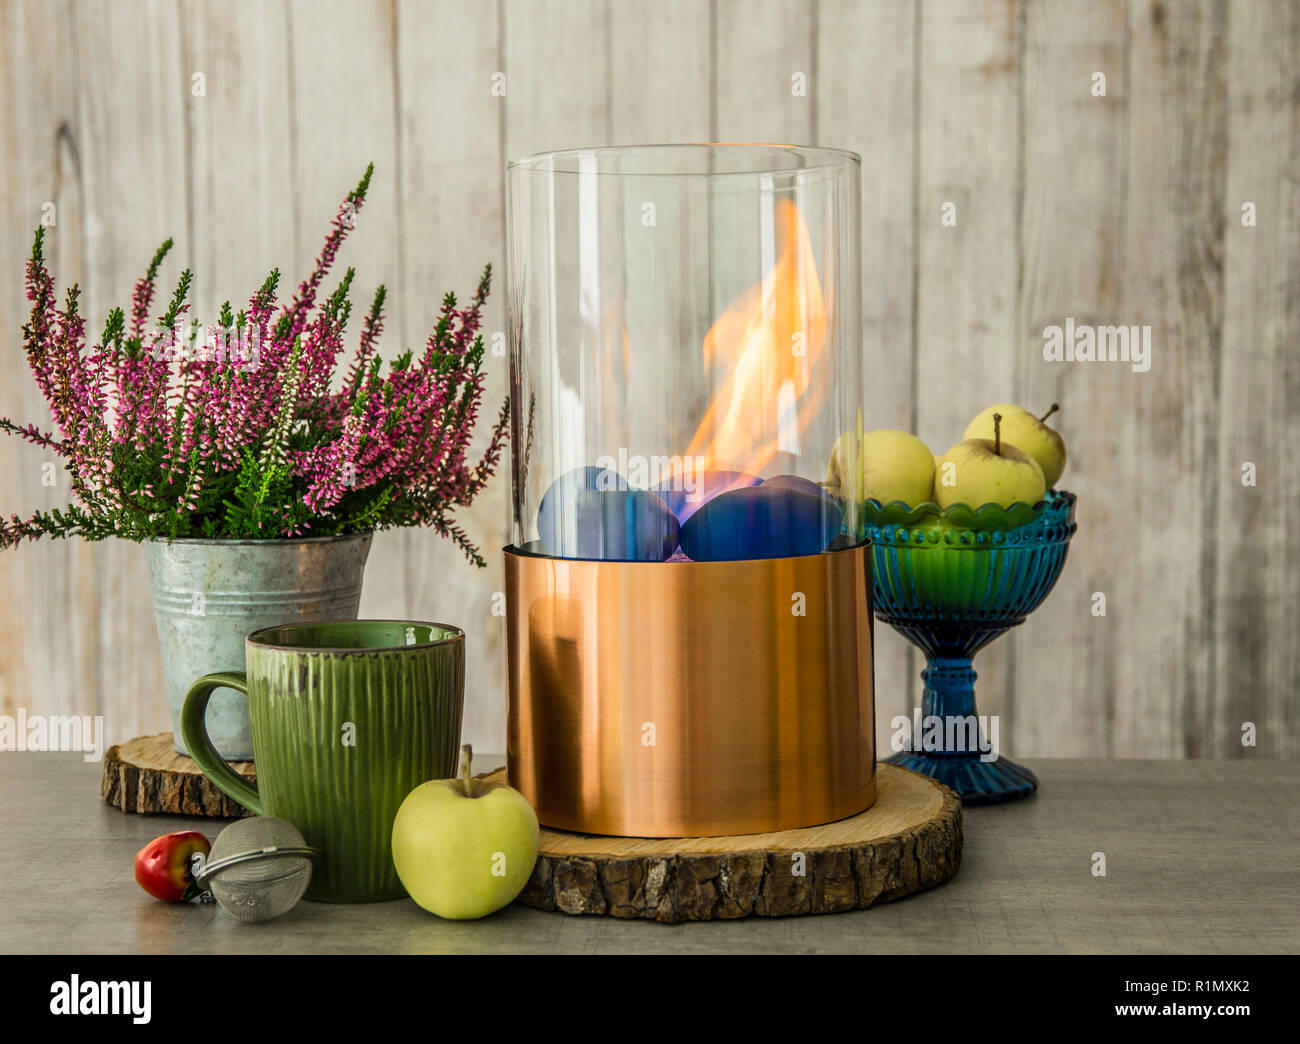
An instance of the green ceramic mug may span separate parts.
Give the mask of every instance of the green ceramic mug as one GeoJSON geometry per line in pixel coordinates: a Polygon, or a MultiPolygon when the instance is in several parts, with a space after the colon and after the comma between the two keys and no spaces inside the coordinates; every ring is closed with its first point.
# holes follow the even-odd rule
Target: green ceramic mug
{"type": "Polygon", "coordinates": [[[356,902],[398,899],[405,895],[391,858],[391,826],[402,801],[412,789],[427,780],[455,775],[462,716],[465,660],[463,631],[438,623],[362,620],[272,626],[249,634],[245,644],[246,673],[216,673],[203,676],[188,688],[180,718],[187,749],[214,785],[254,813],[288,819],[321,854],[306,896],[321,901],[356,902]],[[244,691],[248,697],[256,776],[255,784],[235,772],[218,754],[205,730],[205,710],[212,692],[222,686],[244,691]]]}

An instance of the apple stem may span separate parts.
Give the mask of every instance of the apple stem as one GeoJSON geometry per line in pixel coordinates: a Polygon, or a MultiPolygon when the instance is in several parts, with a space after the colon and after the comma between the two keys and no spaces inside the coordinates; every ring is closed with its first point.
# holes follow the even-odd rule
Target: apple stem
{"type": "Polygon", "coordinates": [[[995,413],[993,416],[995,439],[994,437],[994,447],[995,455],[1001,456],[1000,441],[1000,426],[1002,418],[1001,413],[995,413]]]}
{"type": "Polygon", "coordinates": [[[473,783],[471,771],[472,751],[472,744],[463,744],[460,749],[459,764],[459,773],[465,797],[473,797],[473,783]]]}
{"type": "Polygon", "coordinates": [[[1051,416],[1060,409],[1060,405],[1057,403],[1053,403],[1047,412],[1040,418],[1040,422],[1044,422],[1051,416]]]}

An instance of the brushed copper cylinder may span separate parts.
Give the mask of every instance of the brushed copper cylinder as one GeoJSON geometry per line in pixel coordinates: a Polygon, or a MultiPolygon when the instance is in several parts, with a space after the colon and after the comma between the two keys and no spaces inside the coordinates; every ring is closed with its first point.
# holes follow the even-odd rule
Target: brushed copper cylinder
{"type": "Polygon", "coordinates": [[[756,833],[816,825],[856,814],[871,806],[876,797],[869,548],[863,546],[805,557],[714,563],[647,563],[555,559],[505,549],[509,675],[508,772],[510,782],[533,804],[542,825],[579,832],[638,837],[711,836],[756,833]]]}

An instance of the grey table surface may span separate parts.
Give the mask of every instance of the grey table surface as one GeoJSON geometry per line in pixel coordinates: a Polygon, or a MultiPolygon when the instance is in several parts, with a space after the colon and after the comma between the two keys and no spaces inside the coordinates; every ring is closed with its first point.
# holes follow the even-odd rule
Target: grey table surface
{"type": "MultiPolygon", "coordinates": [[[[444,922],[406,901],[360,905],[301,904],[283,918],[264,925],[244,926],[214,906],[162,904],[145,895],[133,881],[133,856],[150,838],[177,829],[199,829],[214,838],[223,821],[123,814],[99,799],[100,766],[74,753],[0,753],[0,953],[44,953],[411,953],[689,953],[940,952],[1267,953],[1300,951],[1300,762],[1028,761],[1042,781],[1036,798],[1006,807],[966,809],[964,857],[956,877],[937,889],[869,910],[819,916],[678,925],[543,913],[514,905],[480,922],[444,922]],[[1106,875],[1094,876],[1094,852],[1105,854],[1106,875]]],[[[482,758],[482,769],[499,765],[502,759],[482,758]]]]}

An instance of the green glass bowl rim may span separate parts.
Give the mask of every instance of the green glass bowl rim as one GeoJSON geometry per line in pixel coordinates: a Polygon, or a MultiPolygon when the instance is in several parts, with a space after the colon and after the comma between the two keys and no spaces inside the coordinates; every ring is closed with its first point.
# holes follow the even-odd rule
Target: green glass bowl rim
{"type": "Polygon", "coordinates": [[[930,523],[937,519],[941,522],[949,522],[960,527],[985,530],[1011,530],[1038,522],[1049,509],[1072,510],[1077,500],[1075,494],[1067,490],[1053,489],[1041,500],[1032,505],[1022,501],[1005,506],[989,502],[974,508],[964,503],[955,503],[944,509],[929,500],[913,506],[897,499],[885,505],[871,497],[864,502],[867,526],[879,528],[890,526],[909,528],[921,522],[930,523]]]}

